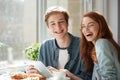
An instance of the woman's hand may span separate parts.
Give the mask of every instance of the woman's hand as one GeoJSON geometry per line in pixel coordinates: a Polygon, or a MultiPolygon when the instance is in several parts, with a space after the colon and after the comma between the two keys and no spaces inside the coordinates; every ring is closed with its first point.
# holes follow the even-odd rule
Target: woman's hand
{"type": "Polygon", "coordinates": [[[66,72],[66,76],[70,78],[70,80],[84,80],[76,76],[66,69],[59,69],[66,72]]]}
{"type": "Polygon", "coordinates": [[[34,74],[39,74],[39,71],[36,69],[35,69],[33,65],[29,65],[28,67],[27,65],[26,72],[26,73],[31,74],[36,73],[34,74]]]}
{"type": "Polygon", "coordinates": [[[70,78],[70,80],[84,80],[76,76],[66,69],[61,69],[59,70],[51,66],[46,67],[53,73],[54,72],[62,71],[66,73],[66,76],[70,78]]]}

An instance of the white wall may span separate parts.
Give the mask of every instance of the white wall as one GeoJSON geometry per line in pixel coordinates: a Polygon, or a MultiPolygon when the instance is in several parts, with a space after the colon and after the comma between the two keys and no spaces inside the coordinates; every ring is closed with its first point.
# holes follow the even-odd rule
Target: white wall
{"type": "Polygon", "coordinates": [[[118,43],[118,0],[108,0],[108,2],[107,6],[108,4],[107,9],[107,13],[108,15],[107,16],[108,22],[112,29],[114,38],[118,43]]]}
{"type": "MultiPolygon", "coordinates": [[[[120,26],[119,28],[120,24],[120,15],[118,15],[118,32],[119,30],[118,35],[118,42],[120,46],[120,26]]],[[[120,14],[120,0],[118,2],[118,14],[120,14]]]]}

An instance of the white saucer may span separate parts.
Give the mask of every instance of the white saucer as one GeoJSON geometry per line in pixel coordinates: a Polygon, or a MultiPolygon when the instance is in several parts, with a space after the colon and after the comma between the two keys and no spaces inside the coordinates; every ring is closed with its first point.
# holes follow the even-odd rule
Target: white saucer
{"type": "MultiPolygon", "coordinates": [[[[47,80],[55,80],[55,78],[53,77],[49,77],[51,78],[47,78],[47,80]]],[[[70,80],[70,78],[68,77],[65,78],[61,80],[70,80]]],[[[56,80],[60,80],[62,79],[58,79],[56,80]]]]}

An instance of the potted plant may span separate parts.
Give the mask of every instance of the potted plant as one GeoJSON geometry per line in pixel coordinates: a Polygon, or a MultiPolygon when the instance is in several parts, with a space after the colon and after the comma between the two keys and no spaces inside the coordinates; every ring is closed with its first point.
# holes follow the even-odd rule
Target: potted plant
{"type": "Polygon", "coordinates": [[[38,58],[38,54],[39,54],[38,50],[40,46],[40,44],[38,43],[34,43],[32,44],[27,48],[25,50],[25,55],[27,59],[32,60],[37,60],[38,58]]]}

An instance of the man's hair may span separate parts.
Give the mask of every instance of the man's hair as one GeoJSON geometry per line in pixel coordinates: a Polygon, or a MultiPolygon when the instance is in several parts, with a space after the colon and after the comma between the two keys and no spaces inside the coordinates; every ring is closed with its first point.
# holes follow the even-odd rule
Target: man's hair
{"type": "Polygon", "coordinates": [[[69,14],[67,10],[62,7],[58,6],[53,6],[51,7],[46,10],[45,17],[45,21],[48,26],[48,20],[49,16],[55,13],[62,13],[64,16],[67,23],[68,25],[69,14]]]}

